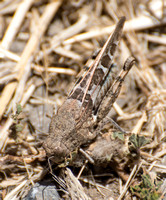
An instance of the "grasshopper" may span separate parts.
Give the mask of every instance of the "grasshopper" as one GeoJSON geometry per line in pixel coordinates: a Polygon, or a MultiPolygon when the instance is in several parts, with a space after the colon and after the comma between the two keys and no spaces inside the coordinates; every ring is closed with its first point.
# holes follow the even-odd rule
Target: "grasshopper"
{"type": "Polygon", "coordinates": [[[132,57],[129,57],[125,62],[123,68],[115,78],[115,74],[113,71],[115,67],[113,60],[116,48],[122,35],[122,31],[125,21],[125,17],[121,17],[115,28],[114,32],[109,37],[91,65],[88,70],[84,72],[83,76],[79,78],[74,87],[69,94],[67,98],[57,112],[52,118],[49,129],[49,134],[43,144],[43,146],[49,158],[58,164],[64,161],[70,154],[83,145],[92,142],[97,136],[98,130],[96,127],[100,124],[102,124],[103,119],[107,116],[113,104],[119,95],[122,84],[126,76],[136,60],[132,57]]]}

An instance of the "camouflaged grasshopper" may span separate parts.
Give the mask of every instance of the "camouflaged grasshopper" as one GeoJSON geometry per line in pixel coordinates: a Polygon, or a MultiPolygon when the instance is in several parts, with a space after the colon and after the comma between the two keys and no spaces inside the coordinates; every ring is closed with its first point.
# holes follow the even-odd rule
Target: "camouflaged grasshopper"
{"type": "Polygon", "coordinates": [[[82,145],[90,142],[94,140],[97,135],[96,128],[100,122],[101,125],[103,120],[106,117],[119,94],[122,84],[125,78],[135,61],[134,57],[129,57],[124,64],[123,68],[118,76],[114,71],[115,66],[113,62],[113,58],[117,46],[121,37],[122,33],[123,26],[125,21],[125,17],[122,17],[117,24],[115,29],[112,35],[110,35],[103,47],[100,51],[96,57],[94,61],[89,68],[77,82],[65,101],[62,105],[58,110],[56,115],[53,116],[51,121],[49,130],[49,134],[43,144],[43,146],[47,154],[47,156],[57,164],[63,162],[68,156],[82,145]]]}

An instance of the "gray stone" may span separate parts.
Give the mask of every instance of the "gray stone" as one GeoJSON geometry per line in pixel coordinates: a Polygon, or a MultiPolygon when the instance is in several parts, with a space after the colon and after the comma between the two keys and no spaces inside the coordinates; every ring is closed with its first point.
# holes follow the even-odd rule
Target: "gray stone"
{"type": "Polygon", "coordinates": [[[23,200],[59,200],[61,199],[59,195],[55,186],[56,185],[48,185],[44,184],[36,183],[31,189],[28,194],[23,200]]]}

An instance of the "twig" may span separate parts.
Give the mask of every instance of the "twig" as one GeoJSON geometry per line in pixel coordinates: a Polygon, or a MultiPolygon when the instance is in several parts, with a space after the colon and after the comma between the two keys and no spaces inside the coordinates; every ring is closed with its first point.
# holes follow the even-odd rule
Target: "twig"
{"type": "MultiPolygon", "coordinates": [[[[17,78],[19,81],[22,77],[24,73],[25,68],[30,58],[34,56],[35,55],[33,55],[40,41],[41,36],[43,35],[46,30],[47,27],[50,22],[58,9],[62,1],[60,0],[58,1],[49,3],[45,9],[44,13],[43,14],[39,20],[39,23],[35,30],[33,34],[30,38],[21,56],[20,60],[16,66],[15,68],[19,70],[19,74],[18,74],[17,78]]],[[[1,118],[6,108],[6,107],[10,100],[17,86],[17,85],[16,81],[15,83],[11,83],[6,86],[3,91],[0,100],[0,118],[1,118]]],[[[13,103],[15,104],[19,95],[20,91],[19,93],[18,89],[14,98],[13,103]]]]}

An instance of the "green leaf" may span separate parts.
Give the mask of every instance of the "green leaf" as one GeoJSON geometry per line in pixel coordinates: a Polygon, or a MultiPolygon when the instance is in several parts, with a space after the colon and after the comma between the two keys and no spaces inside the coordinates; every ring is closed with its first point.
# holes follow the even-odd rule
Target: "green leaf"
{"type": "Polygon", "coordinates": [[[142,175],[143,183],[144,187],[147,188],[152,189],[154,186],[154,184],[153,184],[151,179],[149,175],[147,173],[146,175],[142,175]]]}
{"type": "Polygon", "coordinates": [[[19,124],[17,124],[15,125],[16,131],[17,132],[21,132],[23,129],[23,125],[19,124]]]}
{"type": "MultiPolygon", "coordinates": [[[[139,185],[131,186],[130,189],[132,193],[132,194],[137,196],[141,199],[146,200],[159,200],[161,195],[158,191],[159,189],[159,185],[156,179],[153,183],[153,181],[149,175],[148,174],[144,174],[143,176],[142,174],[142,179],[141,183],[137,184],[139,185]],[[157,184],[153,184],[156,182],[157,182],[157,184]]],[[[160,184],[161,186],[161,182],[159,182],[160,184]]]]}
{"type": "Polygon", "coordinates": [[[140,136],[137,134],[133,134],[129,137],[129,141],[136,147],[134,148],[139,148],[143,146],[148,143],[149,143],[149,139],[148,141],[144,136],[140,136]]]}
{"type": "Polygon", "coordinates": [[[22,112],[22,108],[21,104],[17,103],[16,107],[17,111],[16,109],[16,114],[18,115],[22,112]]]}
{"type": "Polygon", "coordinates": [[[124,141],[124,133],[120,132],[113,132],[113,136],[115,139],[118,138],[123,141],[124,141]]]}

